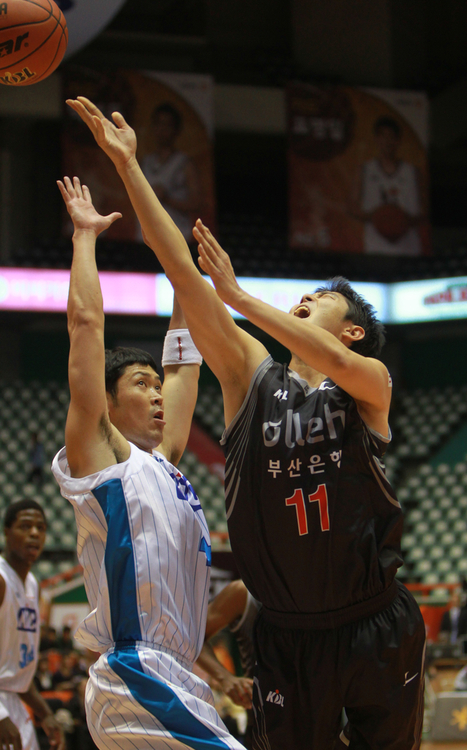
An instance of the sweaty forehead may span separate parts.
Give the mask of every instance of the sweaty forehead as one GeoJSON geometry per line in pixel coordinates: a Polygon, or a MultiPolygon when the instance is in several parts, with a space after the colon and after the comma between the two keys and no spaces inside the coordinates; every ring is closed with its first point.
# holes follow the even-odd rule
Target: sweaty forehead
{"type": "Polygon", "coordinates": [[[136,363],[127,366],[125,370],[124,374],[127,378],[131,378],[138,375],[142,376],[143,375],[154,379],[160,381],[160,377],[158,373],[149,365],[139,364],[141,363],[136,363]]]}
{"type": "Polygon", "coordinates": [[[14,523],[30,522],[33,523],[46,523],[43,514],[39,510],[30,508],[31,509],[25,509],[18,511],[14,523]]]}

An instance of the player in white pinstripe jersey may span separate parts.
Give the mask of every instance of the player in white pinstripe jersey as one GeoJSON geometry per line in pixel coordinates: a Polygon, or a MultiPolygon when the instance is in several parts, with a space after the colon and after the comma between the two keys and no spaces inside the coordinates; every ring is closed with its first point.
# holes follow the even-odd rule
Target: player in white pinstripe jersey
{"type": "MultiPolygon", "coordinates": [[[[132,748],[242,748],[229,734],[214,709],[211,689],[190,670],[203,644],[209,582],[210,550],[209,534],[199,501],[189,483],[175,467],[185,448],[196,398],[200,357],[183,325],[183,316],[175,303],[164,355],[163,401],[160,377],[151,356],[137,348],[105,352],[103,307],[95,258],[95,238],[120,215],[100,216],[94,209],[88,189],[76,178],[58,183],[75,228],[68,308],[70,404],[65,433],[65,446],[54,459],[53,470],[62,492],[74,506],[78,529],[78,555],[84,569],[86,590],[92,610],[75,635],[83,645],[102,654],[91,670],[86,695],[87,718],[92,737],[101,750],[124,750],[132,748]]],[[[171,222],[169,230],[179,232],[171,222]]]]}

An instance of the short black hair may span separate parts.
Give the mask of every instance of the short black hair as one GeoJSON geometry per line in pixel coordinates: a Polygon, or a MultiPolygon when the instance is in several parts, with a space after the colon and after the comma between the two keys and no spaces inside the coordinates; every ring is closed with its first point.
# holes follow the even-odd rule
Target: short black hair
{"type": "Polygon", "coordinates": [[[44,510],[38,502],[30,498],[25,498],[11,503],[6,509],[4,516],[3,525],[4,529],[10,528],[16,520],[17,516],[20,511],[32,509],[40,511],[47,525],[47,519],[44,510]]]}
{"type": "Polygon", "coordinates": [[[388,116],[380,116],[375,122],[373,126],[373,132],[376,136],[380,130],[386,128],[392,130],[394,134],[397,138],[400,138],[402,132],[400,124],[393,118],[388,116]]]}
{"type": "Polygon", "coordinates": [[[118,388],[118,381],[128,366],[139,364],[145,366],[150,366],[156,373],[160,375],[156,364],[152,356],[147,352],[138,348],[128,347],[115,347],[113,350],[105,349],[105,383],[106,391],[114,398],[116,397],[118,388]]]}
{"type": "Polygon", "coordinates": [[[182,116],[178,110],[175,106],[168,102],[164,102],[154,108],[151,115],[151,119],[153,123],[157,120],[159,114],[167,114],[171,116],[174,124],[175,129],[179,132],[182,127],[182,116]]]}
{"type": "Polygon", "coordinates": [[[354,324],[362,327],[365,332],[364,338],[352,344],[352,350],[364,356],[377,357],[380,353],[385,342],[385,330],[383,325],[376,317],[375,308],[353,289],[348,280],[341,276],[337,276],[327,280],[326,285],[315,290],[317,292],[330,291],[338,293],[345,297],[348,304],[348,313],[345,319],[350,319],[354,324]]]}

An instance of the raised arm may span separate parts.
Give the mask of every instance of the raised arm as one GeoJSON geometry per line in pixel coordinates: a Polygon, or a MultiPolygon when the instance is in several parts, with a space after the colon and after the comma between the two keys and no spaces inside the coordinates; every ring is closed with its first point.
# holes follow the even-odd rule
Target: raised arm
{"type": "Polygon", "coordinates": [[[163,440],[158,448],[173,464],[177,465],[186,447],[197,397],[200,364],[201,358],[194,345],[190,346],[191,338],[187,329],[183,312],[175,295],[173,309],[169,329],[173,334],[166,337],[165,359],[175,364],[164,364],[164,380],[162,390],[164,401],[164,412],[166,423],[163,440]]]}
{"type": "Polygon", "coordinates": [[[119,112],[113,113],[113,123],[102,115],[99,109],[83,96],[67,102],[89,127],[99,145],[113,162],[124,184],[142,227],[146,242],[156,254],[173,286],[186,318],[190,331],[197,346],[209,366],[218,378],[223,388],[226,422],[229,423],[241,404],[246,393],[253,373],[258,365],[267,354],[265,347],[236,325],[231,316],[210,285],[203,278],[194,264],[188,247],[181,233],[160,203],[141,170],[136,158],[136,135],[119,112]]]}
{"type": "MultiPolygon", "coordinates": [[[[322,327],[301,318],[279,310],[246,293],[237,283],[228,255],[222,250],[207,228],[198,221],[195,235],[199,241],[200,266],[211,276],[220,298],[285,346],[308,367],[331,378],[357,401],[360,413],[369,426],[383,434],[387,434],[387,419],[391,396],[391,384],[387,369],[381,361],[363,356],[355,352],[334,334],[322,327]]],[[[364,329],[349,322],[348,328],[344,332],[343,337],[349,344],[364,336],[364,329]]]]}
{"type": "Polygon", "coordinates": [[[102,218],[94,209],[88,188],[81,185],[79,179],[66,177],[57,183],[74,226],[73,243],[73,252],[67,313],[70,344],[69,371],[70,402],[65,431],[65,440],[68,460],[72,476],[85,476],[117,463],[117,455],[121,461],[129,454],[129,444],[112,426],[108,416],[105,377],[104,317],[103,304],[95,256],[95,238],[122,214],[114,213],[102,218]]]}

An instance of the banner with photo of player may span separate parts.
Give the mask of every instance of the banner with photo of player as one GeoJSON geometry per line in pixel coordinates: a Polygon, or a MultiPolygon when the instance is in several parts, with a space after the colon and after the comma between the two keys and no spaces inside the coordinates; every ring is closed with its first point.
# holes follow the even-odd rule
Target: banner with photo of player
{"type": "Polygon", "coordinates": [[[424,93],[380,89],[316,86],[304,83],[290,83],[287,92],[289,196],[289,243],[292,248],[399,256],[416,256],[430,253],[430,231],[428,215],[428,100],[424,93]]]}
{"type": "MultiPolygon", "coordinates": [[[[127,70],[101,71],[79,68],[68,68],[65,80],[65,98],[75,98],[79,95],[89,97],[110,119],[112,111],[120,111],[136,132],[138,143],[137,157],[147,178],[162,203],[189,243],[193,243],[192,228],[197,217],[215,230],[215,203],[213,157],[213,119],[212,115],[213,85],[211,76],[127,70]]],[[[67,107],[62,142],[62,174],[76,175],[89,187],[95,207],[102,215],[119,210],[123,216],[104,233],[106,239],[142,242],[141,229],[124,187],[111,161],[97,145],[89,129],[71,109],[67,107]]],[[[72,229],[68,216],[64,214],[64,234],[69,235],[72,229]]]]}

